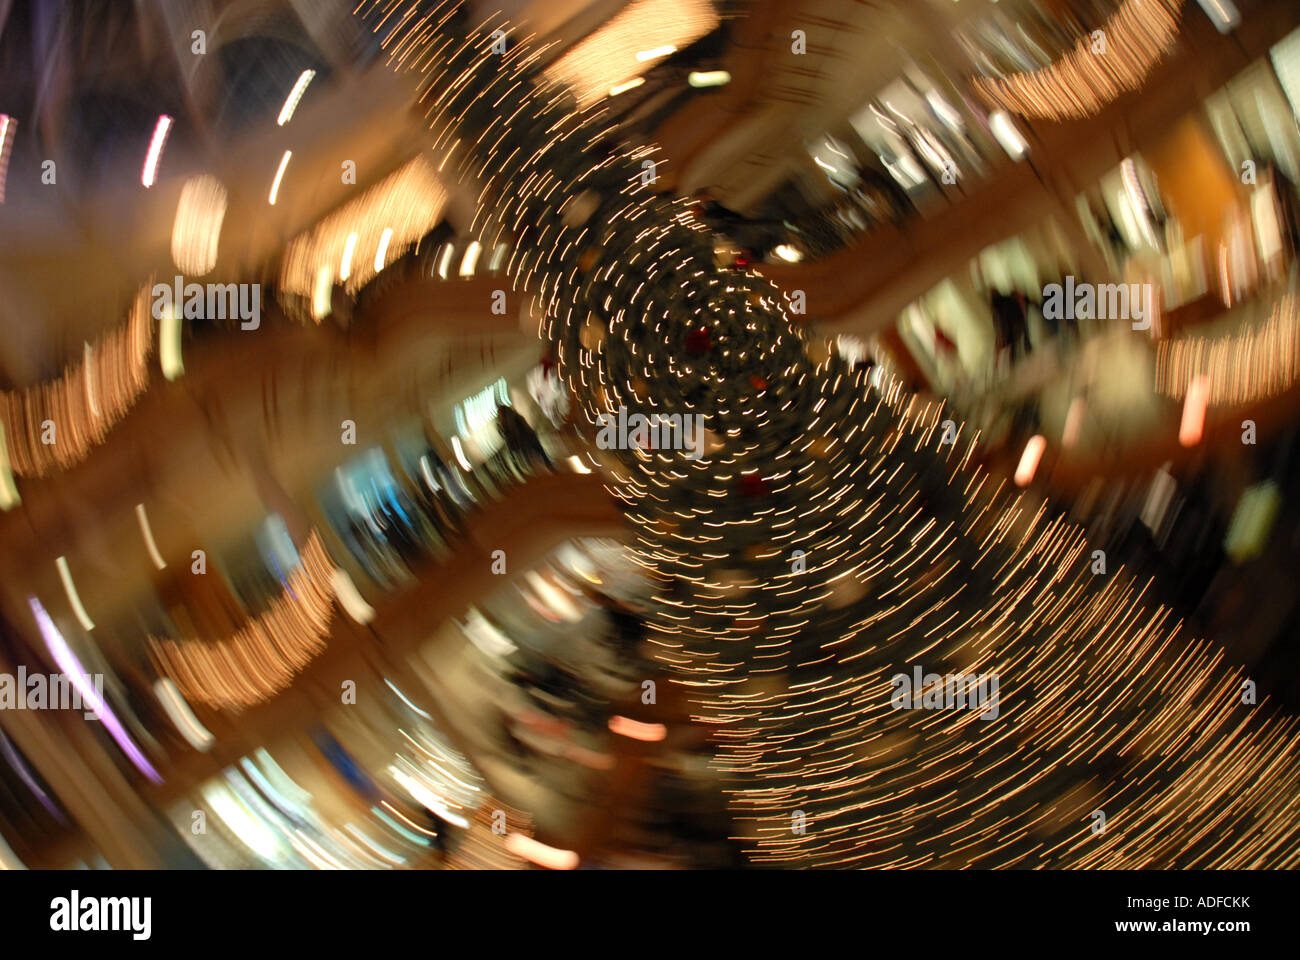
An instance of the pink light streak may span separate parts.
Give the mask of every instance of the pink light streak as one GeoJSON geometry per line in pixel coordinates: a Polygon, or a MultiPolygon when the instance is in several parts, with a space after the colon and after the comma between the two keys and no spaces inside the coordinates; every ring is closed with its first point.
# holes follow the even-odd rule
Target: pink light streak
{"type": "Polygon", "coordinates": [[[163,779],[123,728],[120,722],[91,683],[85,670],[37,598],[33,596],[28,601],[46,644],[59,668],[79,692],[84,703],[88,704],[98,719],[104,723],[110,734],[135,766],[155,783],[162,783],[163,779]]]}
{"type": "Polygon", "coordinates": [[[173,118],[167,115],[161,115],[158,120],[151,141],[142,172],[142,183],[147,188],[154,184],[160,157],[171,126],[173,122],[173,118]]]}

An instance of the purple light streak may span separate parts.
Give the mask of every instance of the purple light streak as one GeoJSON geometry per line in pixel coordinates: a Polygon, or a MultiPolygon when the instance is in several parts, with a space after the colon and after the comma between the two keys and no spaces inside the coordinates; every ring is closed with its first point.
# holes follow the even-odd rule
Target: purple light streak
{"type": "Polygon", "coordinates": [[[134,765],[155,783],[162,783],[163,779],[129,736],[117,718],[90,682],[84,669],[37,598],[32,596],[29,603],[47,646],[59,667],[81,694],[83,702],[89,704],[92,710],[134,765]]]}

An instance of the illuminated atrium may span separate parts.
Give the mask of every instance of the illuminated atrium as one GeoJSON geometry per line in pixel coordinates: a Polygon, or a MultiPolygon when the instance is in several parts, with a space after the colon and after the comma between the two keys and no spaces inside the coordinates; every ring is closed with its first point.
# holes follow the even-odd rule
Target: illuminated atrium
{"type": "Polygon", "coordinates": [[[1300,288],[1300,6],[1288,0],[245,0],[0,1],[0,864],[15,871],[120,870],[1280,870],[1300,867],[1300,288]]]}

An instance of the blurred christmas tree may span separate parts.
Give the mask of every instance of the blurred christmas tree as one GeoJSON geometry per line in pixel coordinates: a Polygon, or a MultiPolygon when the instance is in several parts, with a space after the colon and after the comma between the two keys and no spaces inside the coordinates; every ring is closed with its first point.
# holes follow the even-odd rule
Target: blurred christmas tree
{"type": "Polygon", "coordinates": [[[971,437],[944,438],[943,413],[856,369],[790,322],[781,292],[722,253],[685,203],[657,194],[653,151],[620,142],[599,101],[586,108],[545,74],[538,50],[517,41],[503,19],[471,24],[456,4],[382,3],[367,12],[396,65],[419,72],[436,150],[484,202],[476,228],[484,244],[513,243],[512,277],[529,293],[586,425],[611,412],[704,416],[708,444],[698,460],[687,449],[619,450],[607,478],[632,527],[631,551],[664,584],[653,617],[651,641],[715,732],[716,762],[733,784],[729,806],[752,861],[777,865],[1207,867],[1294,866],[1297,862],[1297,723],[1264,719],[1210,645],[1190,638],[1121,568],[1102,573],[1078,529],[968,463],[971,437]],[[996,683],[996,710],[894,709],[894,676],[972,674],[996,683]]]}

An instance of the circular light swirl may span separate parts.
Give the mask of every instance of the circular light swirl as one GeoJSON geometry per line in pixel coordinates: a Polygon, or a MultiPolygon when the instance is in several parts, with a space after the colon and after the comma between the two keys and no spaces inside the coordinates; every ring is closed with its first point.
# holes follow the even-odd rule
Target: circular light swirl
{"type": "Polygon", "coordinates": [[[1167,56],[1177,37],[1184,0],[1126,0],[1100,29],[1105,37],[1106,53],[1094,53],[1091,35],[1082,38],[1058,60],[1038,70],[997,77],[974,76],[971,83],[986,102],[1027,117],[1056,120],[1079,119],[1096,114],[1121,94],[1139,89],[1157,63],[1167,56]]]}
{"type": "Polygon", "coordinates": [[[588,427],[608,412],[702,416],[706,441],[698,459],[676,442],[596,453],[631,526],[631,556],[662,584],[649,631],[658,656],[693,704],[695,721],[710,726],[736,832],[755,863],[798,866],[1241,867],[1300,864],[1300,725],[1241,702],[1242,677],[1226,668],[1217,649],[1191,637],[1123,568],[1095,578],[1081,530],[970,463],[974,437],[943,444],[946,408],[905,394],[897,381],[870,388],[869,376],[793,325],[777,288],[726,261],[683,203],[656,195],[642,176],[651,149],[621,142],[603,105],[586,106],[539,71],[539,52],[524,41],[494,53],[493,30],[510,30],[497,14],[471,25],[452,5],[377,0],[364,6],[394,67],[415,71],[443,170],[481,198],[475,233],[485,246],[508,241],[515,287],[533,292],[535,315],[588,427]],[[893,710],[890,678],[917,665],[926,672],[994,674],[1000,678],[1000,716],[986,720],[967,710],[893,710]],[[1106,832],[1093,835],[1091,812],[1106,812],[1106,832]]]}

